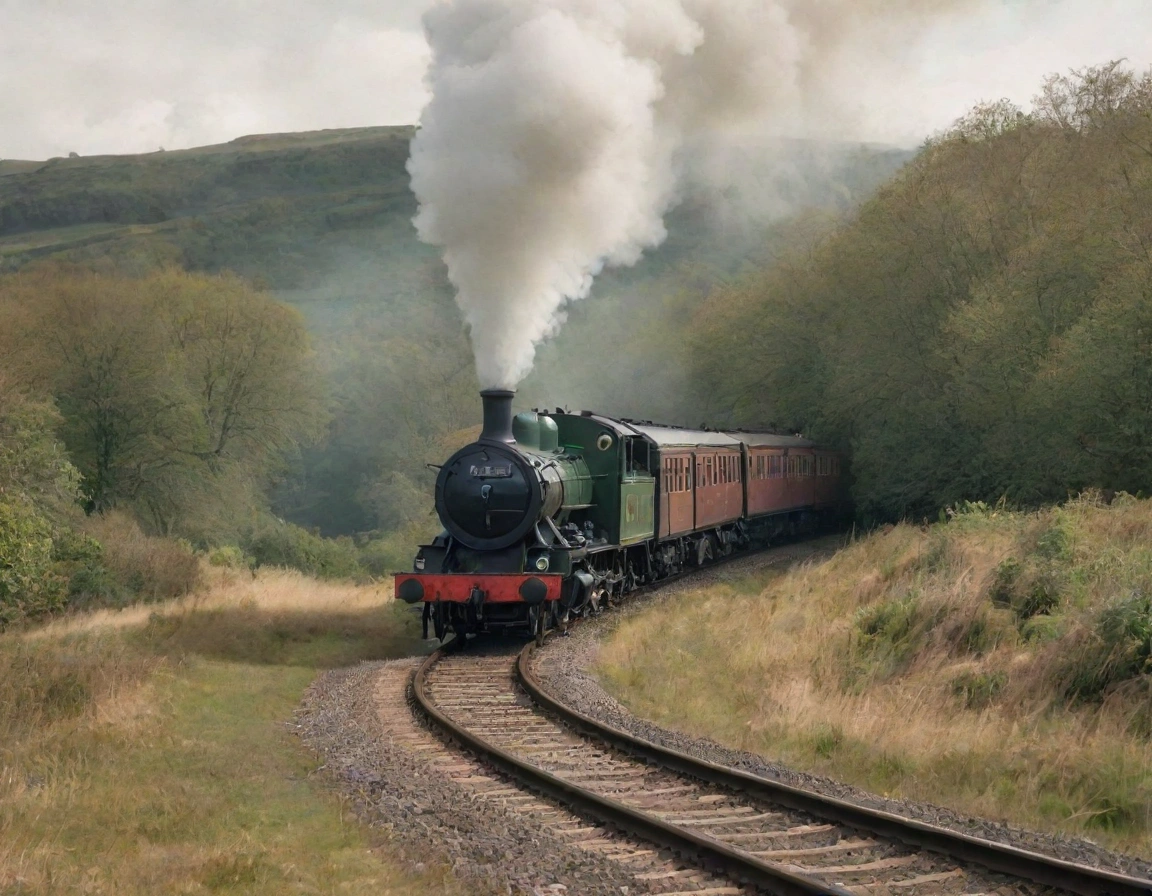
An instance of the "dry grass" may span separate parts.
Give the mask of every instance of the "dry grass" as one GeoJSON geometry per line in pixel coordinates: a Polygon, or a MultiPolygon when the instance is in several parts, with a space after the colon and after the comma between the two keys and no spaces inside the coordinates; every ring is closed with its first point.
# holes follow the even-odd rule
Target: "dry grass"
{"type": "Polygon", "coordinates": [[[151,620],[185,618],[195,614],[217,611],[255,610],[265,614],[351,613],[390,606],[391,582],[369,585],[317,580],[292,570],[262,569],[255,575],[246,570],[221,567],[203,567],[198,589],[187,596],[160,604],[140,604],[120,609],[100,609],[57,619],[26,633],[25,638],[39,639],[112,629],[140,628],[151,620]]]}
{"type": "Polygon", "coordinates": [[[1152,855],[1152,749],[1147,738],[1152,725],[1152,617],[1145,599],[1152,594],[1152,503],[1125,499],[1107,507],[1087,498],[1060,509],[1025,516],[977,506],[940,527],[898,526],[853,543],[828,562],[676,599],[660,609],[662,619],[630,619],[603,648],[600,669],[608,687],[643,715],[881,792],[947,804],[963,811],[1091,837],[1145,856],[1152,855]]]}
{"type": "Polygon", "coordinates": [[[202,591],[171,603],[59,620],[35,632],[0,636],[0,893],[318,893],[383,894],[460,893],[444,870],[412,875],[398,869],[385,842],[353,821],[339,800],[311,777],[316,761],[284,729],[301,694],[320,668],[409,652],[415,647],[414,626],[381,590],[312,582],[297,574],[278,572],[260,576],[216,570],[202,591]]]}

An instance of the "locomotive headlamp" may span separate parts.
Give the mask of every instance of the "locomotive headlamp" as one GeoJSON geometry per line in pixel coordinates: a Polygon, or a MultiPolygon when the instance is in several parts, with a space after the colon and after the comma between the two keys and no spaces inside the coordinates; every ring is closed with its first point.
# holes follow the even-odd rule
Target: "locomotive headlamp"
{"type": "Polygon", "coordinates": [[[549,567],[549,560],[547,556],[543,555],[537,558],[535,562],[535,567],[538,571],[543,572],[547,571],[549,567]]]}
{"type": "Polygon", "coordinates": [[[599,436],[596,443],[599,450],[606,451],[612,447],[613,441],[611,435],[604,433],[599,436]]]}

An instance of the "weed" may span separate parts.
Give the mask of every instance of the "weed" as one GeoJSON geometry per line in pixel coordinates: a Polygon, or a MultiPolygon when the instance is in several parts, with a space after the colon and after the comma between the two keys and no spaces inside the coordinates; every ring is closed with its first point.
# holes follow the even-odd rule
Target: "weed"
{"type": "Polygon", "coordinates": [[[954,678],[951,683],[952,693],[963,701],[965,708],[972,710],[986,709],[1001,693],[1007,683],[1007,675],[1003,671],[987,672],[979,672],[967,671],[954,678]]]}
{"type": "Polygon", "coordinates": [[[841,746],[844,739],[843,731],[837,726],[826,726],[820,728],[815,734],[813,740],[813,749],[817,756],[830,759],[841,746]]]}
{"type": "Polygon", "coordinates": [[[1043,614],[1038,614],[1027,619],[1020,627],[1020,633],[1025,642],[1037,644],[1056,641],[1063,637],[1067,631],[1062,617],[1043,614]]]}
{"type": "Polygon", "coordinates": [[[989,590],[989,598],[996,606],[1009,607],[1013,605],[1017,584],[1021,576],[1022,568],[1021,562],[1012,556],[999,563],[996,568],[994,578],[989,590]]]}

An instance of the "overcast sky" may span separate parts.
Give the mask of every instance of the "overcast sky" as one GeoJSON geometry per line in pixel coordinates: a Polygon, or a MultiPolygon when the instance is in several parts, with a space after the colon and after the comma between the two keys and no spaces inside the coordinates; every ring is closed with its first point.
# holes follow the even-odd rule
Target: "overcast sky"
{"type": "MultiPolygon", "coordinates": [[[[74,151],[84,154],[142,152],[224,142],[245,134],[415,122],[426,98],[421,79],[429,56],[419,23],[427,0],[0,0],[0,158],[45,158],[74,151]]],[[[910,44],[905,58],[884,60],[884,65],[845,73],[845,104],[853,109],[838,136],[913,145],[958,117],[977,101],[1005,96],[1026,105],[1046,74],[1126,56],[1140,70],[1152,65],[1152,0],[976,0],[910,44]]]]}

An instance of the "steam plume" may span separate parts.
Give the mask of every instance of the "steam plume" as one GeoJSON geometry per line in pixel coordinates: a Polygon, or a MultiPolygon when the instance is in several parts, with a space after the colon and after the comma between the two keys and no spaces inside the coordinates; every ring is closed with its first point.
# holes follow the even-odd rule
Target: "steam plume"
{"type": "MultiPolygon", "coordinates": [[[[606,266],[629,266],[666,237],[662,216],[676,200],[682,149],[701,138],[772,116],[793,118],[827,91],[825,65],[884,18],[890,25],[902,3],[874,0],[446,0],[426,14],[425,27],[434,55],[428,79],[432,95],[413,143],[409,169],[420,209],[415,222],[422,240],[440,247],[472,338],[482,388],[513,388],[532,367],[536,347],[562,324],[565,302],[587,296],[595,276],[606,266]]],[[[935,4],[906,0],[906,17],[922,16],[935,4]]]]}

